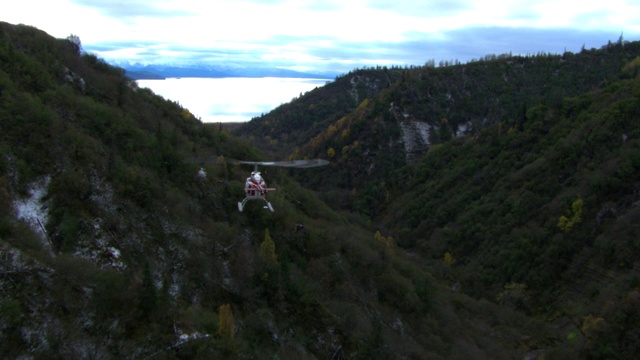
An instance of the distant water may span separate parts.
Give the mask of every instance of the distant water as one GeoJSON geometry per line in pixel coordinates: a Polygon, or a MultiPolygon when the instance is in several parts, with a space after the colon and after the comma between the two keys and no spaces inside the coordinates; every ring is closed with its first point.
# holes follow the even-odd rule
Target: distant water
{"type": "Polygon", "coordinates": [[[170,78],[163,80],[138,80],[137,82],[140,87],[148,88],[160,96],[178,103],[204,122],[245,122],[264,113],[265,114],[282,104],[286,103],[306,92],[322,86],[327,83],[330,79],[315,79],[265,77],[267,78],[170,78]]]}

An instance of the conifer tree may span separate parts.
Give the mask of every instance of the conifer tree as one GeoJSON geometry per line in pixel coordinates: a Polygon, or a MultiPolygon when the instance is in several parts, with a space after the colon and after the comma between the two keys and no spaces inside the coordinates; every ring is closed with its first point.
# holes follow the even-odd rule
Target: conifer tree
{"type": "Polygon", "coordinates": [[[148,319],[150,319],[155,311],[157,306],[158,298],[157,292],[153,282],[149,264],[145,262],[143,271],[142,288],[140,301],[139,306],[143,316],[148,319]]]}
{"type": "Polygon", "coordinates": [[[226,179],[228,174],[227,171],[227,163],[225,158],[222,154],[216,158],[216,174],[219,178],[226,179]]]}
{"type": "Polygon", "coordinates": [[[271,237],[268,229],[265,229],[265,234],[264,241],[260,244],[259,253],[259,258],[265,265],[269,267],[273,267],[277,266],[277,257],[275,251],[275,244],[271,237]]]}

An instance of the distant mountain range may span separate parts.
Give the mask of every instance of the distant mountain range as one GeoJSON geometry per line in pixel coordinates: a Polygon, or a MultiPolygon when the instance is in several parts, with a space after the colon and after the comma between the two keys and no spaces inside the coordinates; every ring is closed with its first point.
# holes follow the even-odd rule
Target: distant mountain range
{"type": "Polygon", "coordinates": [[[201,77],[212,78],[235,77],[274,77],[297,78],[333,78],[337,76],[337,73],[310,73],[278,68],[258,67],[198,65],[200,64],[185,66],[181,65],[135,64],[123,63],[115,65],[122,67],[125,71],[127,76],[135,80],[144,79],[158,79],[184,77],[201,77]]]}

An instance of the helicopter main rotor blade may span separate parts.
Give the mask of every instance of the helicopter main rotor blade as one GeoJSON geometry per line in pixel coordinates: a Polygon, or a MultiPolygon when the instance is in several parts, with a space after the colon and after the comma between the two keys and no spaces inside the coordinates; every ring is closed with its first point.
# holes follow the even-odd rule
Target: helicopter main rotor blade
{"type": "Polygon", "coordinates": [[[329,164],[329,160],[319,159],[312,159],[310,160],[299,160],[283,161],[267,162],[245,161],[237,161],[237,163],[242,164],[250,164],[255,166],[259,165],[264,166],[291,167],[296,168],[308,168],[322,166],[329,164]]]}
{"type": "MultiPolygon", "coordinates": [[[[227,158],[225,160],[231,163],[253,165],[254,167],[259,166],[275,166],[280,167],[303,168],[309,168],[323,166],[330,164],[328,160],[321,159],[301,160],[279,161],[244,161],[227,158]]],[[[192,157],[184,160],[184,162],[194,164],[216,163],[218,160],[218,156],[214,155],[208,156],[192,157]]]]}

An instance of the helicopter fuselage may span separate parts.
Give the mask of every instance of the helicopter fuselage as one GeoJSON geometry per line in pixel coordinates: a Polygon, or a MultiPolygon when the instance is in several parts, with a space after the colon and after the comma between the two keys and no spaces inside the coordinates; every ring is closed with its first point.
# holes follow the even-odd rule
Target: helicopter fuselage
{"type": "Polygon", "coordinates": [[[309,168],[328,165],[330,161],[321,159],[314,159],[310,160],[297,160],[283,161],[267,162],[245,161],[235,161],[239,164],[250,164],[254,166],[254,170],[249,178],[247,178],[245,185],[245,198],[240,202],[238,202],[238,208],[241,213],[249,200],[261,200],[267,205],[263,206],[273,212],[274,210],[270,202],[266,198],[266,194],[270,191],[277,190],[274,188],[268,188],[258,169],[258,165],[267,166],[273,166],[293,168],[309,168]]]}
{"type": "Polygon", "coordinates": [[[240,202],[238,202],[238,208],[240,212],[242,212],[247,202],[251,200],[261,200],[266,203],[265,208],[267,208],[273,212],[274,210],[271,204],[266,198],[266,194],[270,191],[275,191],[275,188],[269,188],[253,182],[247,180],[247,184],[244,189],[245,193],[245,198],[240,202]]]}

